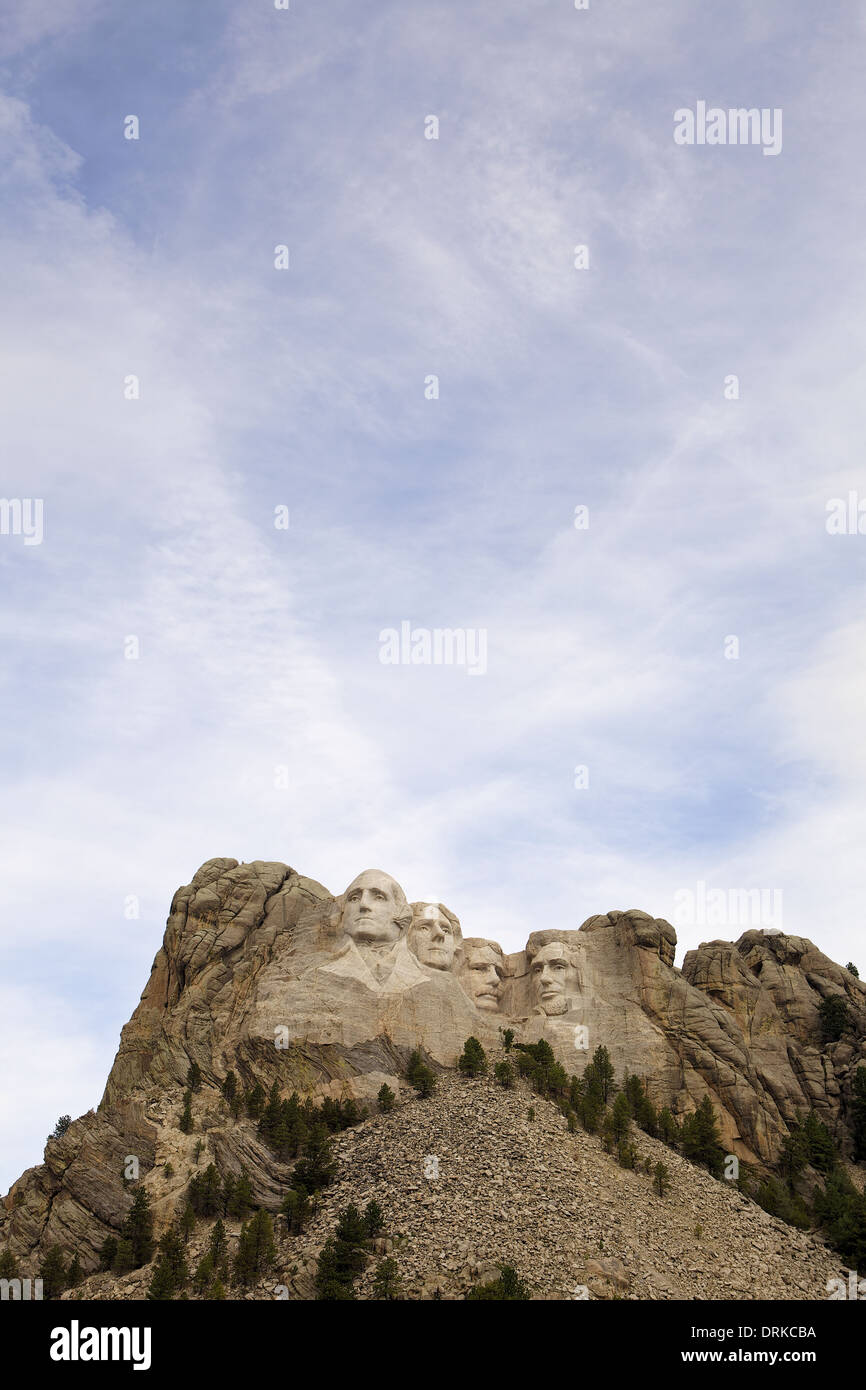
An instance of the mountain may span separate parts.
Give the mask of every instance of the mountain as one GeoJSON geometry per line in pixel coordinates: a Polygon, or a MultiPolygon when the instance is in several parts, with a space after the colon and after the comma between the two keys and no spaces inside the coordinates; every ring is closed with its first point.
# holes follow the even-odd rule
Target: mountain
{"type": "MultiPolygon", "coordinates": [[[[855,1070],[866,1060],[866,986],[803,938],[748,930],[735,944],[712,940],[674,966],[676,935],[669,923],[633,909],[592,916],[577,931],[545,926],[531,932],[523,951],[507,954],[495,942],[464,936],[458,917],[441,903],[409,903],[400,885],[381,871],[365,871],[339,897],[282,863],[214,859],[177,892],[147,986],[122,1038],[100,1105],[47,1144],[44,1161],[15,1182],[0,1211],[0,1245],[30,1274],[54,1245],[94,1272],[105,1237],[119,1235],[138,1184],[149,1193],[159,1235],[182,1208],[190,1175],[212,1162],[222,1175],[248,1174],[254,1202],[275,1215],[289,1187],[292,1163],[247,1116],[234,1116],[222,1090],[231,1071],[241,1091],[290,1096],[374,1105],[383,1083],[398,1095],[397,1108],[345,1129],[336,1136],[338,1174],[303,1235],[289,1238],[277,1222],[289,1297],[311,1297],[310,1261],[341,1201],[375,1193],[406,1251],[404,1274],[417,1294],[448,1273],[443,1296],[455,1296],[507,1256],[544,1297],[566,1297],[572,1284],[618,1291],[625,1296],[780,1297],[817,1297],[841,1261],[811,1235],[782,1227],[731,1184],[720,1183],[648,1135],[639,1135],[640,1161],[665,1162],[678,1199],[659,1197],[644,1171],[621,1169],[593,1135],[570,1131],[561,1109],[525,1089],[496,1087],[489,1076],[469,1081],[453,1070],[467,1037],[477,1038],[491,1060],[503,1060],[503,1029],[524,1046],[546,1041],[568,1075],[580,1075],[597,1047],[606,1048],[618,1080],[626,1071],[642,1078],[648,1099],[681,1120],[710,1097],[724,1151],[765,1175],[777,1168],[789,1128],[811,1112],[827,1127],[843,1157],[851,1160],[855,1070]],[[441,1080],[432,1098],[418,1100],[404,1075],[414,1048],[441,1080]],[[845,1002],[849,1023],[839,1041],[823,1042],[819,1007],[832,995],[845,1002]],[[181,1129],[185,1089],[193,1064],[202,1078],[190,1099],[190,1132],[181,1129]],[[734,1253],[745,1239],[767,1263],[763,1277],[734,1253]],[[419,1155],[442,1158],[440,1180],[418,1173],[419,1155]],[[562,1221],[570,1236],[549,1256],[552,1229],[562,1221]],[[754,1293],[760,1275],[773,1292],[754,1293]]],[[[89,1278],[84,1296],[141,1297],[143,1271],[89,1278]]]]}

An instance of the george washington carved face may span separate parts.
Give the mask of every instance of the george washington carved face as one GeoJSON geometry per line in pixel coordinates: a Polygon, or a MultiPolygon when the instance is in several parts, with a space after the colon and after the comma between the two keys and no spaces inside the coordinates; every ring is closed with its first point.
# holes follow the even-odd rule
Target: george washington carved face
{"type": "Polygon", "coordinates": [[[342,928],[357,944],[381,946],[397,942],[411,919],[411,912],[403,890],[390,875],[378,870],[367,870],[360,874],[349,886],[344,894],[341,921],[342,928]]]}

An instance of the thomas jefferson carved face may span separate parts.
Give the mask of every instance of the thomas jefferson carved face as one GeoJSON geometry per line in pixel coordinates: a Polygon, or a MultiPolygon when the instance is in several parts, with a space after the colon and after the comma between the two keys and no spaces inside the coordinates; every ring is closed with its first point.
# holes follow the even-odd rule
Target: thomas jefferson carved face
{"type": "Polygon", "coordinates": [[[342,915],[342,925],[345,932],[359,945],[384,945],[398,940],[409,919],[408,904],[402,889],[389,875],[377,870],[367,870],[360,874],[346,890],[342,915]]]}
{"type": "Polygon", "coordinates": [[[560,942],[552,942],[542,947],[533,957],[530,968],[536,1001],[543,1012],[549,1016],[566,1013],[570,1006],[570,997],[580,993],[580,977],[567,946],[560,942]]]}
{"type": "Polygon", "coordinates": [[[462,975],[462,981],[467,992],[471,996],[476,1007],[485,1011],[497,1011],[503,986],[504,968],[501,954],[492,944],[485,944],[466,945],[465,963],[462,975]]]}
{"type": "Polygon", "coordinates": [[[459,924],[452,914],[447,914],[441,905],[433,903],[413,904],[414,915],[409,934],[409,946],[422,964],[435,969],[446,971],[453,968],[455,956],[461,937],[459,924]]]}

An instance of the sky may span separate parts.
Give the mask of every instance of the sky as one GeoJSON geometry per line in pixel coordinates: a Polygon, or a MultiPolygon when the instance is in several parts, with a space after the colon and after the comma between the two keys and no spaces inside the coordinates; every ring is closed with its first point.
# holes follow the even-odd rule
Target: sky
{"type": "Polygon", "coordinates": [[[865,963],[859,879],[866,820],[864,536],[855,527],[864,469],[864,5],[622,0],[430,3],[242,0],[153,0],[148,6],[21,0],[0,18],[0,497],[41,505],[41,534],[9,519],[0,538],[0,700],[3,778],[0,812],[0,1191],[36,1162],[58,1115],[94,1108],[160,942],[172,895],[210,857],[280,860],[338,893],[365,866],[394,874],[411,898],[446,902],[470,934],[519,950],[531,930],[634,907],[673,922],[684,951],[760,924],[807,936],[836,961],[865,963]],[[699,106],[781,111],[782,146],[676,143],[675,113],[699,106]],[[483,662],[387,664],[384,632],[461,632],[483,662]],[[775,905],[766,920],[700,916],[709,892],[729,903],[752,889],[775,905]],[[851,533],[828,531],[828,506],[854,493],[851,533]]]}

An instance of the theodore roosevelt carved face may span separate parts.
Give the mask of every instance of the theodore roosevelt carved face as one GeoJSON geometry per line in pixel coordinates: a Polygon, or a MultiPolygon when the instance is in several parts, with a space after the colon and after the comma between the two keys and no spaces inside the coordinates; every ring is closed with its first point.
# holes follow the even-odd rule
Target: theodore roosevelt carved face
{"type": "Polygon", "coordinates": [[[504,973],[504,960],[502,950],[496,943],[480,939],[464,941],[464,961],[461,973],[461,982],[478,1009],[492,1012],[498,1010],[503,987],[504,973]]]}

